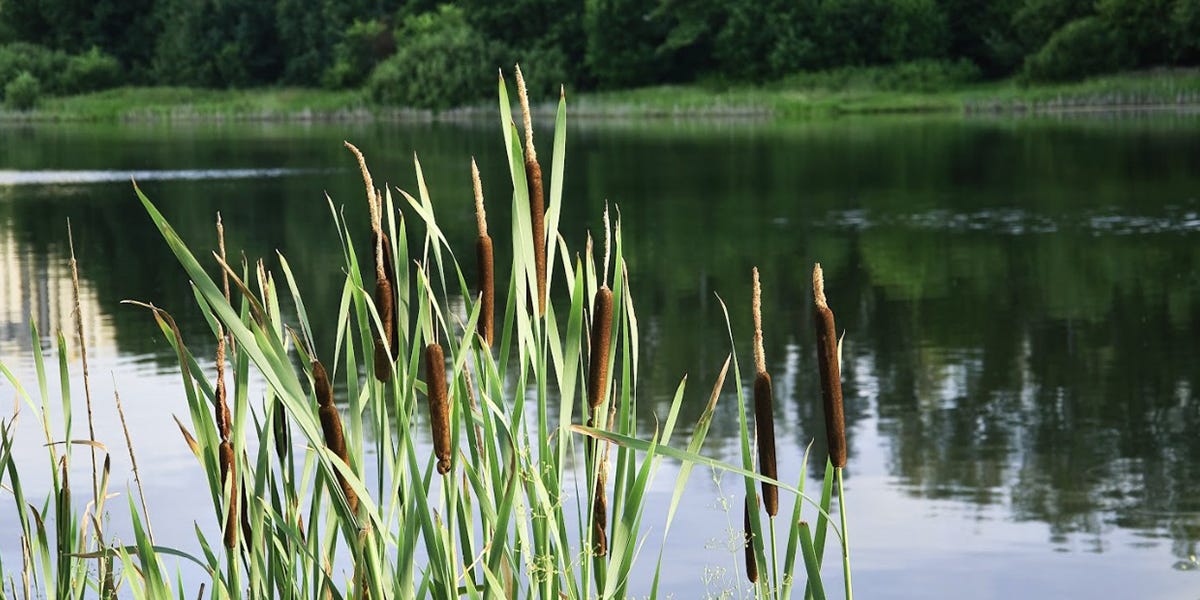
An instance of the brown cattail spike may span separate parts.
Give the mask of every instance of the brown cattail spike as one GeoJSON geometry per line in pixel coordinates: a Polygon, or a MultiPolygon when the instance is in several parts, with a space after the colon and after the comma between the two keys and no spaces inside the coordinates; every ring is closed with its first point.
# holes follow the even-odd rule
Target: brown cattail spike
{"type": "Polygon", "coordinates": [[[545,315],[547,270],[544,193],[541,168],[538,161],[534,144],[527,90],[521,69],[517,66],[516,75],[525,131],[525,166],[529,197],[536,275],[538,316],[545,315]]]}
{"type": "Polygon", "coordinates": [[[613,307],[613,292],[606,287],[602,287],[596,292],[593,307],[589,362],[588,395],[589,406],[593,412],[602,404],[605,398],[609,364],[609,351],[612,329],[613,307]]]}
{"type": "Polygon", "coordinates": [[[750,517],[751,505],[751,499],[747,497],[744,503],[744,536],[746,571],[748,579],[751,583],[757,583],[758,579],[758,571],[754,548],[752,543],[753,539],[752,526],[750,517]]]}
{"type": "Polygon", "coordinates": [[[594,554],[600,557],[606,556],[607,552],[607,501],[605,489],[606,475],[604,465],[599,465],[596,484],[594,492],[593,513],[592,525],[594,554]]]}
{"type": "Polygon", "coordinates": [[[449,407],[443,348],[437,343],[432,343],[426,346],[425,355],[426,381],[434,448],[439,474],[445,474],[450,471],[451,465],[449,407]]]}
{"type": "Polygon", "coordinates": [[[823,274],[819,262],[813,268],[814,314],[814,321],[817,339],[817,355],[826,425],[826,432],[830,461],[835,468],[843,468],[847,460],[847,451],[838,347],[834,315],[828,305],[824,292],[823,274]]]}
{"type": "Polygon", "coordinates": [[[471,166],[475,203],[478,234],[476,246],[477,253],[478,285],[482,305],[477,327],[478,332],[488,347],[492,347],[494,340],[494,261],[492,241],[487,231],[486,214],[484,209],[482,187],[479,171],[473,158],[471,166]]]}
{"type": "MultiPolygon", "coordinates": [[[[752,308],[754,324],[754,352],[756,371],[754,382],[754,404],[760,472],[766,477],[777,479],[771,375],[766,371],[761,312],[761,287],[757,267],[753,271],[753,297],[752,308]]],[[[778,514],[778,491],[775,485],[763,482],[762,487],[764,505],[769,516],[774,517],[778,514]]]]}
{"type": "Polygon", "coordinates": [[[239,492],[238,491],[236,469],[234,459],[234,453],[231,443],[227,440],[222,440],[219,445],[219,460],[222,491],[228,481],[229,489],[228,501],[229,505],[224,526],[224,542],[227,549],[236,549],[239,524],[238,507],[239,492]]]}
{"type": "MultiPolygon", "coordinates": [[[[345,465],[350,466],[341,420],[333,399],[333,390],[326,371],[319,361],[314,360],[312,364],[314,383],[314,388],[319,407],[318,411],[327,448],[339,458],[345,465]]],[[[344,494],[351,512],[357,514],[358,504],[357,495],[340,472],[335,472],[336,477],[344,494]]]]}

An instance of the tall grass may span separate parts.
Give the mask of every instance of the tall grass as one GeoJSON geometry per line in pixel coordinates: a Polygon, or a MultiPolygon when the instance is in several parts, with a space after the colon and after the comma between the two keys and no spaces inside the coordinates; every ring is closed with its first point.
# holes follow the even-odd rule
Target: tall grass
{"type": "MultiPolygon", "coordinates": [[[[196,591],[167,575],[174,561],[191,560],[207,574],[200,595],[212,598],[622,598],[645,587],[657,598],[670,529],[695,465],[731,472],[745,481],[746,555],[758,598],[786,598],[800,580],[813,598],[825,598],[819,568],[829,530],[846,539],[829,521],[834,469],[828,465],[820,499],[806,496],[804,469],[794,485],[757,470],[754,447],[773,447],[773,429],[752,425],[736,354],[727,357],[698,422],[682,449],[673,445],[687,380],[681,379],[661,427],[638,429],[639,330],[619,222],[604,221],[605,259],[575,254],[560,233],[567,126],[565,96],[558,100],[542,233],[530,201],[543,187],[527,179],[533,155],[528,117],[523,147],[502,74],[498,86],[500,119],[511,179],[490,196],[511,195],[512,222],[497,244],[510,244],[512,260],[499,307],[489,297],[491,252],[479,252],[480,280],[469,282],[439,226],[419,160],[414,159],[418,193],[375,189],[363,155],[356,149],[372,214],[371,236],[352,228],[330,200],[330,214],[345,260],[338,313],[310,315],[286,257],[275,273],[258,264],[229,265],[222,240],[209,258],[189,248],[141,189],[135,194],[188,276],[198,309],[220,349],[212,381],[169,313],[142,303],[177,356],[188,423],[178,421],[183,440],[195,454],[223,539],[211,540],[198,528],[195,542],[152,539],[145,505],[128,504],[135,544],[115,545],[100,535],[108,468],[98,474],[94,502],[79,514],[66,475],[73,447],[52,442],[72,439],[67,341],[60,333],[57,345],[64,431],[51,433],[48,418],[51,401],[37,329],[31,330],[39,387],[36,399],[0,364],[45,430],[53,488],[39,507],[22,494],[22,466],[11,460],[13,421],[0,421],[0,472],[14,495],[23,551],[21,565],[0,564],[6,587],[0,596],[70,598],[119,588],[138,598],[196,597],[196,591]],[[680,462],[651,582],[630,582],[629,574],[648,535],[641,529],[651,487],[664,458],[680,462]],[[742,461],[731,465],[703,455],[704,441],[732,367],[742,461]],[[793,495],[791,515],[763,522],[756,493],[758,484],[793,495]],[[317,320],[336,321],[336,339],[318,341],[312,336],[317,320]],[[433,433],[433,455],[419,453],[414,433],[426,426],[433,433]],[[359,236],[370,244],[370,265],[359,263],[359,236]],[[248,393],[252,379],[263,383],[261,398],[248,393]],[[204,266],[220,268],[219,283],[204,266]],[[803,514],[817,522],[811,533],[803,514]]],[[[476,176],[480,239],[491,249],[476,176]]],[[[753,408],[758,421],[771,420],[770,402],[753,408]]],[[[91,449],[107,451],[100,441],[87,441],[91,449]]]]}

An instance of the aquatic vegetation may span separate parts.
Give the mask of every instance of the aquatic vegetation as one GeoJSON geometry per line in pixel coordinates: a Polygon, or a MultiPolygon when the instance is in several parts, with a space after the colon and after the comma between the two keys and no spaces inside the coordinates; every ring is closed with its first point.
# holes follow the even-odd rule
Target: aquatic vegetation
{"type": "MultiPolygon", "coordinates": [[[[65,429],[58,438],[46,420],[50,400],[36,328],[32,331],[41,403],[17,387],[45,428],[54,488],[39,510],[23,496],[19,466],[11,459],[11,422],[0,422],[0,473],[14,494],[25,552],[19,569],[0,565],[14,597],[77,597],[92,589],[104,597],[126,588],[139,598],[195,597],[196,591],[167,575],[176,560],[192,561],[209,576],[200,593],[216,598],[621,598],[647,589],[656,598],[672,521],[694,466],[713,468],[742,478],[745,486],[744,540],[747,573],[759,598],[790,598],[794,582],[806,581],[806,596],[825,598],[819,570],[829,530],[839,537],[850,597],[843,492],[840,529],[830,523],[831,487],[845,465],[845,449],[830,459],[820,499],[805,495],[805,471],[794,485],[776,478],[770,385],[762,349],[761,299],[755,271],[756,342],[753,425],[736,355],[729,354],[684,449],[672,446],[688,379],[681,379],[662,424],[649,431],[637,428],[639,336],[619,220],[604,219],[604,259],[573,253],[559,233],[567,130],[565,97],[559,97],[546,196],[525,98],[524,147],[502,75],[498,99],[512,195],[511,253],[503,310],[494,305],[495,267],[478,170],[474,167],[478,279],[470,285],[434,214],[462,208],[433,202],[416,158],[417,193],[376,189],[362,153],[348,143],[361,168],[372,219],[368,254],[354,246],[360,235],[330,200],[331,223],[339,233],[344,260],[338,313],[310,314],[287,259],[279,256],[278,276],[262,263],[230,265],[218,234],[220,283],[139,188],[135,194],[190,279],[197,309],[218,345],[216,375],[211,382],[170,314],[150,304],[142,304],[176,353],[190,424],[178,424],[204,475],[223,542],[214,545],[198,527],[195,543],[153,539],[145,506],[128,505],[136,543],[120,545],[101,537],[108,467],[98,472],[92,503],[77,514],[66,478],[71,449],[52,442],[71,439],[69,382],[62,392],[65,429]],[[652,483],[665,458],[679,463],[652,582],[631,582],[628,576],[648,536],[641,527],[652,483]],[[729,464],[704,456],[703,445],[729,370],[733,370],[742,463],[729,464]],[[316,339],[313,325],[319,318],[336,320],[336,340],[316,339]],[[415,431],[432,433],[433,454],[419,452],[415,431]],[[780,490],[794,497],[791,514],[778,519],[780,490]],[[262,381],[262,398],[250,398],[250,381],[262,381]],[[55,507],[53,540],[43,516],[55,507]]],[[[839,377],[832,316],[817,283],[817,310],[831,327],[819,345],[825,377],[839,377]]],[[[61,371],[68,370],[69,345],[61,335],[57,346],[61,371]]],[[[87,446],[107,451],[91,432],[87,446]]]]}

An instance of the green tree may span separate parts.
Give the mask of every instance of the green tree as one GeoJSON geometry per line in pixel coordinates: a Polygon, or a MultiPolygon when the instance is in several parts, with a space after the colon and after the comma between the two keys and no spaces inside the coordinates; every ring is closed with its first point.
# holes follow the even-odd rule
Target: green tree
{"type": "Polygon", "coordinates": [[[667,31],[663,21],[652,18],[653,7],[643,0],[587,0],[584,16],[584,27],[586,35],[586,63],[597,86],[604,88],[626,87],[664,82],[667,64],[657,50],[665,42],[667,31]]]}
{"type": "MultiPolygon", "coordinates": [[[[1173,0],[1098,0],[1096,10],[1105,23],[1119,35],[1135,66],[1153,66],[1169,64],[1171,59],[1172,19],[1173,0]]],[[[1193,30],[1192,36],[1200,36],[1200,30],[1193,30]]]]}
{"type": "Polygon", "coordinates": [[[439,109],[455,107],[486,97],[494,85],[496,48],[469,25],[462,9],[452,5],[442,5],[436,11],[407,17],[397,32],[397,52],[374,69],[366,85],[374,101],[392,105],[439,109]]]}

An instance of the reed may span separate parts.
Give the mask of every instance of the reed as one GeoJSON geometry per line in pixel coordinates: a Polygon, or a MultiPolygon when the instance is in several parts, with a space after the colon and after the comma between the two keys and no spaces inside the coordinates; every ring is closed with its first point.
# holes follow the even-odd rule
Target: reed
{"type": "Polygon", "coordinates": [[[440,344],[435,342],[427,345],[424,353],[427,391],[435,457],[437,461],[438,474],[447,474],[451,468],[449,409],[444,353],[440,344]]]}
{"type": "Polygon", "coordinates": [[[814,299],[814,322],[817,340],[817,353],[820,383],[823,401],[828,449],[831,463],[836,469],[846,466],[847,454],[838,346],[834,315],[828,305],[824,290],[823,272],[818,262],[813,269],[812,275],[814,299]]]}
{"type": "Polygon", "coordinates": [[[488,347],[492,347],[494,342],[495,293],[493,243],[488,233],[481,180],[476,162],[472,158],[471,169],[477,226],[476,250],[478,277],[478,290],[481,300],[481,312],[477,327],[478,333],[488,347]]]}
{"type": "MultiPolygon", "coordinates": [[[[753,292],[752,309],[754,325],[754,360],[756,372],[753,387],[756,432],[760,473],[771,479],[777,479],[777,473],[771,377],[766,369],[761,310],[761,288],[758,269],[754,267],[753,272],[753,292]]],[[[776,486],[765,481],[761,483],[765,510],[772,519],[778,514],[778,490],[776,486]]]]}
{"type": "Polygon", "coordinates": [[[524,165],[526,173],[532,230],[536,275],[538,316],[544,316],[546,304],[547,267],[545,209],[542,172],[534,144],[531,113],[525,81],[519,65],[515,67],[519,99],[523,117],[525,140],[525,152],[524,165]]]}
{"type": "MultiPolygon", "coordinates": [[[[343,431],[340,415],[334,403],[333,389],[325,369],[319,361],[313,359],[312,364],[313,385],[319,406],[318,410],[321,427],[326,447],[348,467],[350,463],[343,431]]],[[[341,473],[335,471],[336,478],[344,494],[351,513],[357,515],[359,502],[356,493],[341,473]]]]}

